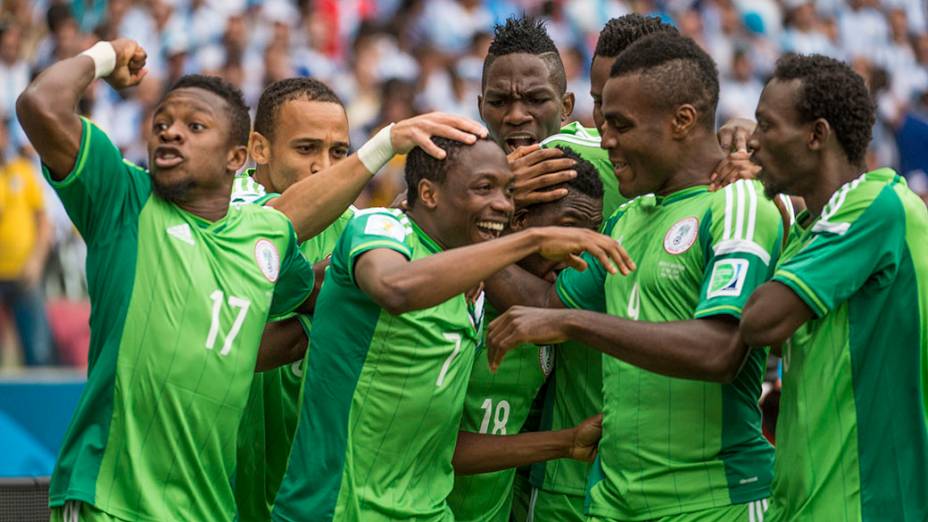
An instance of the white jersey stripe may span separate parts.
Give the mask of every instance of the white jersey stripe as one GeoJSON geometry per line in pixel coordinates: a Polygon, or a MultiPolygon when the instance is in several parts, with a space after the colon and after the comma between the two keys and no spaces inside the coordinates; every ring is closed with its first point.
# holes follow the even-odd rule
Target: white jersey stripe
{"type": "Polygon", "coordinates": [[[581,146],[596,148],[600,148],[601,141],[598,139],[589,139],[579,138],[572,135],[558,134],[549,137],[541,141],[541,145],[547,145],[554,141],[561,141],[581,146]]]}
{"type": "Polygon", "coordinates": [[[738,240],[745,239],[744,230],[743,230],[745,223],[745,202],[744,185],[739,182],[732,184],[736,187],[737,193],[736,218],[736,223],[733,236],[733,239],[738,240]]]}
{"type": "Polygon", "coordinates": [[[746,186],[745,188],[748,192],[749,199],[748,220],[747,229],[744,240],[753,241],[756,220],[757,206],[757,190],[753,183],[749,181],[745,181],[746,186]]]}
{"type": "Polygon", "coordinates": [[[765,265],[769,265],[770,261],[770,254],[761,246],[754,241],[740,240],[723,240],[713,247],[713,251],[716,256],[732,253],[745,253],[757,256],[765,265]]]}
{"type": "Polygon", "coordinates": [[[733,187],[730,185],[724,189],[725,195],[725,213],[724,218],[723,241],[731,239],[732,212],[733,196],[733,187]]]}

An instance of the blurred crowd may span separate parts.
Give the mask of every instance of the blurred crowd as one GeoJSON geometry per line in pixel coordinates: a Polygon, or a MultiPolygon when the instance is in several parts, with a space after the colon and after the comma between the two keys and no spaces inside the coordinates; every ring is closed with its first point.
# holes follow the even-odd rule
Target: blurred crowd
{"type": "MultiPolygon", "coordinates": [[[[132,92],[116,92],[101,80],[88,91],[79,110],[105,130],[129,160],[145,166],[147,120],[165,88],[182,75],[195,72],[220,75],[240,87],[253,108],[266,84],[295,75],[316,77],[328,83],[344,101],[355,147],[384,124],[434,109],[476,118],[483,60],[491,39],[493,24],[522,12],[545,17],[568,72],[568,88],[578,96],[573,117],[591,126],[592,101],[589,95],[589,64],[598,33],[608,19],[634,11],[662,16],[702,45],[717,61],[721,77],[720,120],[752,116],[764,82],[778,56],[786,52],[821,53],[848,61],[867,80],[879,114],[867,163],[894,166],[918,193],[928,194],[928,17],[924,0],[553,0],[2,0],[0,19],[0,345],[21,345],[22,355],[0,350],[0,366],[23,362],[30,365],[83,364],[80,345],[86,344],[86,313],[82,245],[46,183],[39,177],[36,159],[14,118],[15,98],[45,66],[89,48],[95,41],[125,37],[137,40],[148,51],[148,77],[132,92]]],[[[402,187],[399,165],[377,177],[358,203],[362,206],[387,205],[402,187]]]]}

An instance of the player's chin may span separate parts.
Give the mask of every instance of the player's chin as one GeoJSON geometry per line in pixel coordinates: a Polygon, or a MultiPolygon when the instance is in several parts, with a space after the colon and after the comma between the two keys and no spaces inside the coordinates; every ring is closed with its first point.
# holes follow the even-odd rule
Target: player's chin
{"type": "Polygon", "coordinates": [[[152,188],[155,193],[163,199],[174,202],[186,201],[190,192],[194,185],[194,181],[188,176],[181,173],[152,172],[152,188]]]}

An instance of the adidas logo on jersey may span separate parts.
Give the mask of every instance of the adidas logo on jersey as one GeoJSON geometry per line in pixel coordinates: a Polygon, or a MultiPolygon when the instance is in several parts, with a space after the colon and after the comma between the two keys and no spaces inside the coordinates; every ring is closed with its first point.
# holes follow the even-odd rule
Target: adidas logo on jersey
{"type": "Polygon", "coordinates": [[[187,223],[171,226],[166,229],[168,234],[190,245],[194,245],[194,241],[190,227],[187,223]]]}

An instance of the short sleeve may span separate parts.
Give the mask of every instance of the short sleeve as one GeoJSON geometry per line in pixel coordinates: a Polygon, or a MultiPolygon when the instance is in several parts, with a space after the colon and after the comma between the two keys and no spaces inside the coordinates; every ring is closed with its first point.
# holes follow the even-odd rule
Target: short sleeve
{"type": "MultiPolygon", "coordinates": [[[[604,287],[606,278],[608,273],[597,258],[584,251],[581,257],[587,262],[588,266],[586,270],[582,272],[572,268],[565,269],[558,276],[555,287],[556,293],[563,304],[569,308],[580,309],[605,313],[606,307],[604,287]]],[[[629,205],[627,203],[615,211],[604,223],[600,232],[605,235],[612,236],[621,219],[629,205]]]]}
{"type": "Polygon", "coordinates": [[[604,268],[598,260],[588,253],[584,253],[582,257],[588,264],[588,268],[582,272],[572,268],[564,269],[558,276],[555,288],[557,295],[566,307],[601,312],[605,312],[605,306],[604,287],[606,272],[604,268]]]}
{"type": "Polygon", "coordinates": [[[73,170],[61,181],[53,179],[47,167],[43,164],[43,174],[59,196],[66,211],[85,241],[89,244],[95,241],[97,232],[110,231],[126,223],[134,222],[151,192],[151,179],[146,171],[124,160],[119,150],[110,140],[105,133],[85,118],[81,118],[82,132],[80,147],[73,170]]]}
{"type": "Polygon", "coordinates": [[[805,238],[807,242],[797,253],[778,267],[773,278],[791,289],[807,304],[817,317],[822,317],[867,285],[880,285],[890,281],[899,264],[905,241],[905,217],[903,205],[891,188],[886,187],[874,198],[848,198],[837,211],[813,224],[810,235],[805,238]]]}
{"type": "Polygon", "coordinates": [[[354,265],[361,255],[371,250],[384,248],[398,252],[408,259],[412,258],[412,248],[408,239],[413,233],[408,217],[399,210],[389,209],[370,209],[357,213],[348,223],[337,244],[332,257],[331,269],[336,270],[338,276],[346,277],[352,286],[357,284],[354,275],[354,265]]]}
{"type": "Polygon", "coordinates": [[[270,316],[276,316],[291,312],[303,303],[311,294],[314,284],[314,276],[312,267],[306,260],[297,246],[298,241],[293,228],[289,221],[287,221],[290,236],[286,253],[281,263],[280,275],[275,285],[270,311],[270,316]]]}
{"type": "Polygon", "coordinates": [[[710,209],[710,214],[701,222],[700,236],[705,245],[707,263],[704,270],[699,300],[694,315],[698,318],[720,315],[729,315],[739,320],[745,303],[755,289],[770,278],[780,252],[783,234],[783,219],[775,204],[764,196],[762,186],[757,182],[743,179],[723,189],[724,199],[720,196],[710,209]]]}

